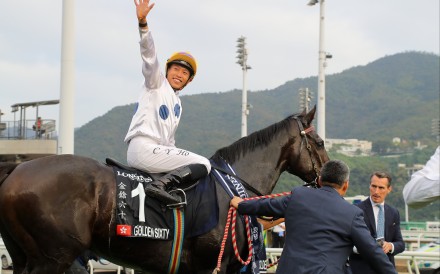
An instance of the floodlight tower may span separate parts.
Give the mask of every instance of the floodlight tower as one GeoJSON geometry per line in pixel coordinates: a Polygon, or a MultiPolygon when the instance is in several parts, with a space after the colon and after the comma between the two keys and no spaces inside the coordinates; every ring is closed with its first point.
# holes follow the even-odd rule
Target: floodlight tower
{"type": "Polygon", "coordinates": [[[325,17],[324,6],[325,0],[310,0],[308,4],[310,7],[320,2],[320,15],[319,38],[319,68],[318,83],[317,106],[317,132],[321,138],[325,141],[326,136],[325,123],[325,87],[325,75],[326,59],[332,58],[332,55],[325,52],[324,47],[324,21],[325,17]]]}
{"type": "Polygon", "coordinates": [[[247,60],[248,52],[246,46],[246,39],[243,35],[237,39],[237,54],[238,52],[237,59],[238,59],[237,63],[242,67],[243,73],[243,79],[242,102],[242,116],[241,133],[241,137],[243,137],[247,135],[247,117],[249,114],[249,108],[247,102],[246,78],[247,70],[252,68],[251,67],[247,65],[247,60]]]}
{"type": "Polygon", "coordinates": [[[59,125],[58,148],[58,154],[74,154],[74,124],[73,120],[74,106],[75,80],[75,30],[74,21],[75,0],[63,0],[62,25],[61,66],[60,104],[59,125]]]}
{"type": "Polygon", "coordinates": [[[313,98],[313,92],[307,88],[300,88],[299,91],[299,105],[300,111],[306,110],[306,112],[309,112],[310,108],[310,103],[313,98]]]}

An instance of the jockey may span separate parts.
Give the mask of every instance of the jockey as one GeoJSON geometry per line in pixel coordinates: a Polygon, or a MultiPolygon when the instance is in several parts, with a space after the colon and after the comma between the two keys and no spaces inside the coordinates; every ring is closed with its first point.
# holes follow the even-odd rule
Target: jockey
{"type": "Polygon", "coordinates": [[[189,52],[176,52],[167,60],[165,74],[161,73],[152,36],[147,23],[146,17],[153,7],[155,3],[149,4],[150,0],[135,0],[136,11],[139,24],[141,57],[143,62],[142,71],[144,78],[142,89],[129,129],[124,141],[128,143],[127,162],[130,166],[153,173],[170,172],[151,183],[145,189],[146,195],[153,197],[168,205],[181,202],[166,191],[170,188],[181,183],[189,183],[194,182],[208,174],[211,168],[209,160],[202,156],[175,146],[175,133],[181,117],[182,109],[179,93],[186,85],[192,81],[197,71],[197,62],[189,52]]]}

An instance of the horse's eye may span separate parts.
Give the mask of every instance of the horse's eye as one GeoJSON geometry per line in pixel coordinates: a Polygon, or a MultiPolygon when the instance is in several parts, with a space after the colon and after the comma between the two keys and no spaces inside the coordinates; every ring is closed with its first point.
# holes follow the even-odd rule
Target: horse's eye
{"type": "Polygon", "coordinates": [[[317,142],[316,142],[318,147],[323,147],[324,146],[324,142],[321,138],[321,140],[317,140],[317,142]]]}

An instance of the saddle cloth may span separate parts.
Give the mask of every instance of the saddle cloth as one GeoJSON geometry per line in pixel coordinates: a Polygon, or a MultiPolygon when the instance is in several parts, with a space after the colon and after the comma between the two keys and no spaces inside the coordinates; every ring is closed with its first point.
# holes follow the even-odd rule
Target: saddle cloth
{"type": "MultiPolygon", "coordinates": [[[[116,182],[116,221],[117,227],[116,234],[120,236],[131,237],[142,237],[160,240],[172,240],[174,233],[174,226],[173,209],[168,208],[156,200],[152,199],[145,195],[144,189],[147,184],[154,180],[150,174],[131,168],[125,168],[122,166],[113,166],[116,182]]],[[[184,230],[185,238],[193,237],[206,233],[215,227],[218,222],[218,206],[215,188],[215,183],[212,181],[210,176],[207,176],[200,180],[196,187],[186,191],[187,205],[184,209],[185,213],[184,230]]]]}

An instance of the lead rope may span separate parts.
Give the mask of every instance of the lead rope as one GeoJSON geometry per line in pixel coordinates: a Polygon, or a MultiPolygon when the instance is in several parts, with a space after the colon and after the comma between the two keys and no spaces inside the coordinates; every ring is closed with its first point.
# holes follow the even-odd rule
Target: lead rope
{"type": "Polygon", "coordinates": [[[218,259],[217,266],[214,270],[212,274],[217,274],[220,270],[222,257],[224,252],[225,245],[229,232],[229,227],[231,224],[231,215],[232,217],[232,240],[234,252],[236,257],[241,264],[246,265],[250,263],[252,256],[253,251],[251,239],[250,234],[249,220],[247,215],[244,215],[245,219],[246,232],[247,236],[248,244],[248,250],[249,254],[247,260],[245,261],[242,260],[237,248],[236,239],[236,210],[232,205],[229,209],[225,229],[224,236],[221,244],[221,248],[218,259]]]}
{"type": "MultiPolygon", "coordinates": [[[[221,268],[221,263],[224,252],[225,245],[227,238],[229,234],[229,226],[231,225],[232,233],[231,231],[232,238],[232,242],[235,255],[238,261],[243,265],[247,265],[250,263],[253,253],[250,229],[249,224],[249,219],[247,215],[243,215],[245,218],[245,227],[247,236],[248,246],[248,257],[246,261],[243,261],[238,251],[236,240],[236,219],[237,211],[234,207],[230,206],[227,217],[226,225],[225,226],[224,235],[222,240],[221,247],[218,259],[217,265],[212,273],[215,274],[219,273],[221,268]],[[232,226],[231,224],[232,220],[232,226]]],[[[285,192],[281,193],[273,194],[263,196],[251,197],[242,199],[245,201],[250,200],[255,200],[265,198],[272,198],[289,195],[292,192],[285,192]]]]}

